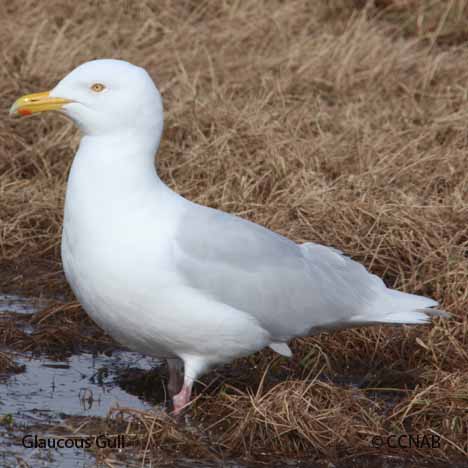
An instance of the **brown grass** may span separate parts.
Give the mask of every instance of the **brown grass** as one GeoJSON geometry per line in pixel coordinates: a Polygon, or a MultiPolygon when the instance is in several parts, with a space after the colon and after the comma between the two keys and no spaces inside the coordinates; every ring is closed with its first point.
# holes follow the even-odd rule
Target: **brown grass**
{"type": "Polygon", "coordinates": [[[8,374],[15,373],[23,372],[24,370],[24,366],[20,366],[16,364],[12,358],[6,353],[2,352],[0,352],[0,376],[8,374]]]}
{"type": "MultiPolygon", "coordinates": [[[[249,218],[298,241],[313,241],[337,247],[363,263],[393,287],[434,297],[454,316],[450,321],[437,321],[433,327],[352,330],[295,342],[296,361],[274,360],[275,367],[287,367],[286,378],[262,387],[259,380],[273,356],[266,351],[234,365],[256,364],[248,385],[237,386],[228,375],[224,385],[211,386],[194,404],[193,419],[203,430],[198,443],[218,448],[223,454],[255,456],[265,451],[295,456],[317,453],[331,457],[344,454],[395,453],[394,449],[372,449],[370,436],[404,432],[441,435],[445,440],[440,449],[400,451],[402,455],[449,460],[468,452],[468,339],[468,185],[467,166],[468,0],[432,1],[414,0],[334,1],[281,0],[212,1],[76,2],[52,0],[46,6],[31,0],[9,3],[0,21],[2,49],[0,103],[5,112],[19,94],[47,89],[79,63],[97,57],[124,58],[147,68],[162,89],[166,111],[166,128],[158,160],[159,173],[168,184],[187,198],[249,218]]],[[[2,119],[0,126],[0,284],[3,290],[70,294],[60,271],[59,245],[64,191],[68,170],[79,136],[70,123],[50,115],[18,122],[2,119]]],[[[165,431],[153,433],[152,446],[164,446],[165,431]]],[[[178,426],[165,425],[167,431],[186,431],[178,426]]],[[[205,376],[205,385],[219,374],[205,376]]],[[[63,317],[77,312],[55,311],[63,317]]],[[[193,433],[186,445],[194,444],[193,433]]]]}
{"type": "Polygon", "coordinates": [[[0,347],[12,349],[21,352],[43,353],[61,355],[86,351],[98,352],[116,348],[116,343],[99,328],[83,311],[78,302],[62,303],[58,302],[34,314],[2,313],[0,323],[0,347]],[[31,330],[28,334],[26,329],[31,330]]]}

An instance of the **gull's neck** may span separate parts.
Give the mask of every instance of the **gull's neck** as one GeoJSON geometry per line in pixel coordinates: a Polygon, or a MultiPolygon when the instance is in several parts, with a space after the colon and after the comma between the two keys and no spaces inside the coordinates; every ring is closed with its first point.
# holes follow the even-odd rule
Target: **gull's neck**
{"type": "Polygon", "coordinates": [[[163,184],[157,174],[154,162],[159,145],[159,137],[149,134],[140,134],[128,131],[124,133],[99,136],[86,135],[82,138],[73,162],[69,179],[69,184],[74,184],[76,178],[85,185],[82,190],[87,188],[103,192],[126,192],[151,186],[163,184]]]}
{"type": "Polygon", "coordinates": [[[130,131],[120,134],[115,134],[100,136],[85,135],[81,140],[79,148],[75,156],[74,164],[87,170],[96,170],[95,176],[102,182],[134,182],[141,183],[145,180],[151,179],[154,183],[156,177],[159,181],[154,164],[155,155],[159,146],[159,139],[152,135],[135,133],[130,131]],[[102,178],[107,174],[114,174],[114,178],[102,178]],[[101,173],[105,170],[106,174],[101,173]]]}
{"type": "Polygon", "coordinates": [[[65,223],[71,216],[80,218],[85,217],[96,222],[100,219],[110,221],[124,213],[130,213],[154,201],[161,200],[162,196],[172,192],[159,178],[156,171],[154,161],[159,144],[159,135],[149,134],[138,134],[129,131],[122,134],[116,134],[101,136],[84,136],[81,141],[70,171],[67,188],[65,207],[65,223]]]}

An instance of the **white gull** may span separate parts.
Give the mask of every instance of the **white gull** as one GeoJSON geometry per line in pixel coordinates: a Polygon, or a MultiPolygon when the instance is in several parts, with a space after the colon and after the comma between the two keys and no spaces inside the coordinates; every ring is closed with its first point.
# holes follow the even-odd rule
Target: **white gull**
{"type": "Polygon", "coordinates": [[[86,312],[116,340],[133,350],[169,360],[170,386],[176,414],[189,403],[193,382],[210,367],[247,355],[268,346],[282,355],[291,356],[288,342],[295,337],[312,335],[324,330],[380,324],[422,324],[430,322],[431,316],[447,316],[434,308],[438,303],[431,299],[390,289],[376,276],[335,249],[311,243],[298,244],[261,226],[232,215],[190,202],[167,187],[157,175],[154,163],[163,128],[163,111],[160,93],[145,69],[117,60],[95,60],[81,65],[64,78],[51,91],[24,96],[16,101],[10,111],[12,115],[27,115],[48,110],[57,110],[71,118],[79,127],[83,135],[70,172],[66,195],[62,242],[62,259],[67,280],[86,312]],[[184,370],[183,386],[178,378],[183,362],[184,370]]]}

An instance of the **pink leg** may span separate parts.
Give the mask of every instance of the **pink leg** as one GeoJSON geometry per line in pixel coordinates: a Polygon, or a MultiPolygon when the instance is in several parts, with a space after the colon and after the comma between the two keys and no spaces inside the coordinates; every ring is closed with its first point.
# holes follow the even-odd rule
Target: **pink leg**
{"type": "Polygon", "coordinates": [[[193,384],[197,377],[205,371],[208,366],[206,360],[199,356],[182,356],[181,358],[184,363],[184,382],[181,391],[173,397],[174,415],[179,415],[181,411],[187,407],[190,401],[192,388],[193,384]]]}
{"type": "Polygon", "coordinates": [[[167,360],[169,372],[169,376],[168,389],[170,397],[172,397],[177,394],[180,390],[182,386],[183,382],[183,376],[182,371],[183,367],[183,363],[180,359],[172,358],[167,360]]]}
{"type": "Polygon", "coordinates": [[[190,401],[192,386],[191,384],[188,385],[184,383],[181,390],[178,394],[173,397],[174,415],[179,415],[183,409],[187,406],[190,401]]]}

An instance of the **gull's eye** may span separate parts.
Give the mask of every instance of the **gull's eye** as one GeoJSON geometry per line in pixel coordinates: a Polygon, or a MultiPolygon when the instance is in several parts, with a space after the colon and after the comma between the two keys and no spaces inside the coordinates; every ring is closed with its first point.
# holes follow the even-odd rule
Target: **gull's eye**
{"type": "Polygon", "coordinates": [[[103,91],[107,88],[101,83],[93,83],[90,88],[93,92],[97,92],[98,93],[103,91]]]}

